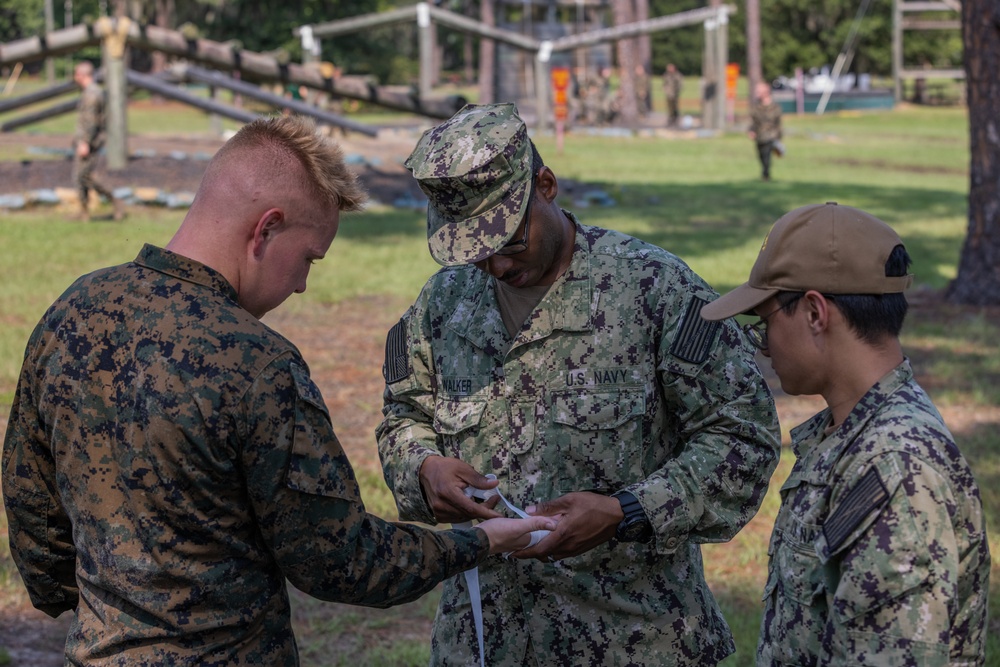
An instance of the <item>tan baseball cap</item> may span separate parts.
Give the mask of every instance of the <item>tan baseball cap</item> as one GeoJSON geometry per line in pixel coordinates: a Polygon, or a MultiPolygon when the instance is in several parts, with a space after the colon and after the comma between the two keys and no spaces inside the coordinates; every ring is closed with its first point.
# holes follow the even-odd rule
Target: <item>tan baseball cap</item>
{"type": "Polygon", "coordinates": [[[820,205],[809,205],[791,211],[775,222],[765,239],[747,282],[702,308],[701,315],[705,320],[721,320],[739,314],[750,313],[757,306],[782,290],[798,292],[813,290],[826,294],[840,294],[877,295],[902,292],[912,284],[913,275],[894,277],[885,277],[885,264],[894,248],[904,244],[896,232],[884,222],[861,210],[830,202],[820,205]]]}

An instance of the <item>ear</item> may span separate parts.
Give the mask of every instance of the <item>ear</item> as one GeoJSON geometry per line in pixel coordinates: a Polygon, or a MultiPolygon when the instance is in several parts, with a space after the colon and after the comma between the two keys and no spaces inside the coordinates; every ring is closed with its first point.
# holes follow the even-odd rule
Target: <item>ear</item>
{"type": "Polygon", "coordinates": [[[806,311],[807,323],[812,334],[815,335],[825,332],[828,328],[830,324],[831,306],[830,302],[819,292],[815,290],[809,290],[804,294],[800,307],[804,307],[806,311]]]}
{"type": "Polygon", "coordinates": [[[253,255],[257,260],[262,256],[268,244],[283,225],[285,220],[282,209],[276,208],[271,208],[264,212],[255,224],[253,230],[251,242],[253,255]]]}
{"type": "Polygon", "coordinates": [[[548,166],[543,166],[536,176],[536,181],[535,185],[537,193],[550,203],[556,199],[559,190],[557,179],[553,171],[548,166]]]}

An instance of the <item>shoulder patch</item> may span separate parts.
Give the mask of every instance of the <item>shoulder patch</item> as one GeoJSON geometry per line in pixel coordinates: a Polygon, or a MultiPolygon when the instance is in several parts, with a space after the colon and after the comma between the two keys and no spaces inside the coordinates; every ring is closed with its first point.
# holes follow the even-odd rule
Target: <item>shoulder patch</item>
{"type": "Polygon", "coordinates": [[[328,414],[328,411],[320,391],[311,378],[307,369],[300,362],[293,361],[290,365],[292,375],[295,382],[297,392],[299,399],[309,403],[323,412],[328,414]]]}
{"type": "Polygon", "coordinates": [[[824,524],[822,529],[830,552],[835,553],[857,526],[861,524],[870,513],[880,508],[889,498],[889,494],[876,468],[871,468],[846,495],[824,524]]]}
{"type": "Polygon", "coordinates": [[[393,384],[410,376],[408,341],[405,320],[401,318],[390,330],[387,336],[383,369],[383,376],[387,384],[393,384]]]}
{"type": "Polygon", "coordinates": [[[670,349],[670,353],[677,358],[690,363],[698,364],[702,363],[707,359],[722,325],[721,322],[704,320],[700,315],[700,309],[709,302],[695,296],[689,304],[680,327],[670,349]]]}

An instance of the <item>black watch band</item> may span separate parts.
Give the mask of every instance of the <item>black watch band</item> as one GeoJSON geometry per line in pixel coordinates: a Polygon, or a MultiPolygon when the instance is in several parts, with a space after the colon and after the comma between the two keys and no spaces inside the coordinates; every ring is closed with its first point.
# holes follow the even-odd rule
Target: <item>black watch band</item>
{"type": "Polygon", "coordinates": [[[611,495],[621,504],[624,517],[616,529],[615,538],[621,542],[636,542],[645,543],[649,541],[652,536],[652,528],[639,501],[630,491],[620,491],[611,495]]]}

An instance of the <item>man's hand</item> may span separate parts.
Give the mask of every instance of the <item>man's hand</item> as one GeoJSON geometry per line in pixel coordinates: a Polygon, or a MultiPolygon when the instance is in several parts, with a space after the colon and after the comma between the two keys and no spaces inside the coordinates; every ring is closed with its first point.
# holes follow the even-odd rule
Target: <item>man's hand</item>
{"type": "Polygon", "coordinates": [[[476,525],[487,533],[490,543],[490,554],[513,552],[528,545],[530,541],[530,532],[537,530],[552,530],[556,528],[557,522],[549,517],[538,516],[525,519],[500,518],[492,519],[476,525]]]}
{"type": "Polygon", "coordinates": [[[498,481],[484,476],[461,459],[439,456],[430,456],[424,460],[419,472],[420,482],[428,503],[437,521],[442,522],[458,523],[476,519],[489,519],[503,516],[492,509],[500,499],[496,496],[481,503],[465,495],[465,488],[469,486],[482,489],[492,489],[498,485],[498,481]]]}
{"type": "Polygon", "coordinates": [[[77,156],[82,158],[88,156],[90,152],[90,148],[88,143],[84,141],[77,142],[76,151],[77,156]]]}
{"type": "Polygon", "coordinates": [[[546,563],[578,555],[610,540],[614,536],[617,526],[625,518],[619,501],[611,497],[589,492],[573,492],[556,499],[525,508],[526,514],[538,516],[550,516],[558,519],[558,526],[550,535],[533,547],[514,553],[517,558],[535,558],[546,563]]]}

